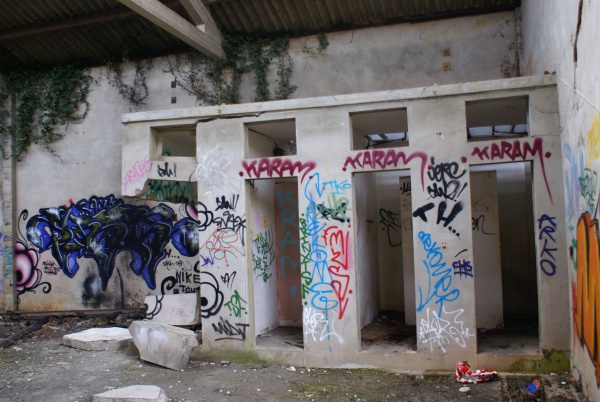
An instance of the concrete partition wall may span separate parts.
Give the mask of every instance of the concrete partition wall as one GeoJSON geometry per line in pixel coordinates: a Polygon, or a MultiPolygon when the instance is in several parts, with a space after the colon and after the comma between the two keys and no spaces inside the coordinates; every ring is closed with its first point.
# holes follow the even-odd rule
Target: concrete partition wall
{"type": "MultiPolygon", "coordinates": [[[[551,77],[536,77],[396,91],[213,108],[188,109],[177,115],[202,117],[197,129],[199,205],[201,274],[210,280],[210,286],[200,288],[203,301],[203,347],[213,350],[254,347],[254,335],[263,332],[274,315],[255,303],[262,297],[272,301],[272,292],[254,279],[251,237],[244,224],[253,211],[252,187],[261,180],[297,177],[300,250],[300,278],[304,348],[293,352],[259,349],[253,351],[278,360],[314,366],[367,365],[397,369],[453,368],[458,359],[503,368],[519,356],[505,355],[500,359],[477,353],[475,285],[479,267],[473,261],[470,165],[532,161],[533,173],[540,318],[540,347],[568,349],[568,297],[564,269],[564,235],[560,232],[562,204],[560,184],[561,169],[557,130],[555,84],[551,77]],[[369,265],[377,263],[376,225],[377,205],[375,171],[410,170],[412,211],[402,211],[403,226],[413,226],[415,304],[418,350],[391,355],[360,351],[360,330],[376,313],[379,300],[378,272],[369,265]],[[471,100],[529,96],[529,138],[467,142],[465,104],[471,100]],[[350,114],[385,109],[408,108],[409,145],[400,148],[352,150],[350,114]],[[297,155],[250,157],[247,149],[245,124],[294,119],[296,125],[297,155]],[[217,200],[237,197],[237,207],[224,213],[217,200]]],[[[153,114],[157,124],[173,124],[171,112],[153,114]]]]}

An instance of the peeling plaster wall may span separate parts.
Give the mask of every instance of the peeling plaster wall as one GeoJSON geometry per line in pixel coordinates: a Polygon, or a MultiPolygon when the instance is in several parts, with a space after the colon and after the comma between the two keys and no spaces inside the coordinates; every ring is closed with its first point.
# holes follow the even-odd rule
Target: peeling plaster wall
{"type": "Polygon", "coordinates": [[[581,378],[586,392],[593,400],[600,400],[600,363],[598,347],[594,340],[600,327],[598,323],[598,293],[590,290],[597,288],[600,257],[596,247],[598,240],[597,216],[598,206],[598,187],[597,174],[600,169],[600,71],[598,67],[598,38],[600,34],[600,4],[596,1],[583,0],[561,1],[525,0],[522,5],[524,56],[524,66],[526,74],[556,73],[560,108],[560,132],[562,140],[566,213],[566,233],[570,256],[568,263],[569,279],[571,288],[572,354],[572,365],[577,376],[581,378]]]}

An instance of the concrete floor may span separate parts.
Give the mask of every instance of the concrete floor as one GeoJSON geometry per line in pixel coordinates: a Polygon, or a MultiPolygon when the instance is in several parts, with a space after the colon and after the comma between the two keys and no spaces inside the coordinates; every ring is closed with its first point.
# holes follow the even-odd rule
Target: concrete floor
{"type": "MultiPolygon", "coordinates": [[[[380,313],[374,321],[363,328],[361,332],[361,347],[363,352],[384,353],[415,352],[417,348],[417,331],[416,326],[404,325],[404,319],[402,313],[386,311],[380,313]]],[[[537,319],[533,317],[527,318],[517,319],[508,319],[506,328],[483,331],[478,331],[478,353],[500,355],[520,355],[529,356],[539,353],[539,339],[537,331],[537,319]]],[[[281,326],[265,334],[259,335],[256,340],[256,349],[262,349],[291,350],[298,351],[303,348],[303,338],[302,327],[281,326]]]]}

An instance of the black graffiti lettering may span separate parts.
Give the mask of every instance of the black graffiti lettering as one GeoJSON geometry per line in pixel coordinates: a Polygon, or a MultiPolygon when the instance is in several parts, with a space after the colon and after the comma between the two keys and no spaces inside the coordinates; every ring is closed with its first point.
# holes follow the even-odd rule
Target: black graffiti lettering
{"type": "Polygon", "coordinates": [[[485,214],[484,216],[483,214],[476,218],[472,218],[472,230],[476,231],[480,231],[482,233],[486,235],[492,235],[495,233],[489,233],[485,231],[484,225],[485,219],[485,214]]]}
{"type": "Polygon", "coordinates": [[[438,207],[437,225],[438,224],[443,221],[444,223],[443,227],[447,227],[462,210],[463,208],[461,202],[456,203],[453,207],[449,215],[446,217],[443,215],[447,207],[446,201],[441,201],[438,207]]]}
{"type": "Polygon", "coordinates": [[[216,210],[224,209],[227,210],[234,210],[236,209],[239,198],[239,194],[237,195],[232,195],[228,201],[224,195],[223,195],[219,198],[220,197],[216,197],[216,202],[217,206],[216,210]]]}
{"type": "Polygon", "coordinates": [[[425,222],[427,222],[427,218],[425,214],[428,211],[434,208],[436,204],[432,203],[429,203],[419,208],[413,212],[413,217],[419,217],[425,222]]]}
{"type": "Polygon", "coordinates": [[[218,324],[212,323],[212,327],[215,333],[226,336],[220,337],[215,339],[215,341],[228,340],[226,339],[233,340],[244,341],[246,338],[246,330],[249,326],[249,324],[239,323],[232,324],[227,320],[222,317],[221,316],[218,324]]]}
{"type": "Polygon", "coordinates": [[[157,165],[157,172],[160,178],[161,177],[176,177],[176,166],[177,165],[173,164],[173,169],[170,169],[169,166],[168,162],[165,162],[163,168],[159,165],[157,165]]]}

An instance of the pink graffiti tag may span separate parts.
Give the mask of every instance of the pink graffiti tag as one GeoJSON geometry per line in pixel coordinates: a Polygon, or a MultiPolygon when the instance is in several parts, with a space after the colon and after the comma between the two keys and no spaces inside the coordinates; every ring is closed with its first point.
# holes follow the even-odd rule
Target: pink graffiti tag
{"type": "Polygon", "coordinates": [[[470,156],[476,156],[481,160],[496,160],[510,159],[511,161],[520,160],[524,161],[530,158],[537,157],[540,164],[544,180],[551,203],[553,204],[552,195],[546,175],[544,162],[544,158],[550,158],[551,154],[550,152],[543,153],[543,141],[541,137],[536,137],[532,144],[525,142],[521,145],[520,140],[514,140],[513,142],[501,141],[500,144],[496,143],[480,148],[475,146],[470,156]]]}
{"type": "Polygon", "coordinates": [[[343,230],[336,226],[325,228],[323,236],[325,243],[331,251],[331,255],[328,267],[329,272],[333,278],[330,283],[333,290],[338,299],[340,307],[338,318],[342,320],[349,301],[347,296],[353,293],[349,288],[350,280],[350,276],[342,272],[347,272],[350,268],[349,232],[343,230]]]}
{"type": "Polygon", "coordinates": [[[215,260],[224,260],[228,265],[228,256],[235,258],[245,255],[244,248],[241,243],[241,238],[239,233],[229,229],[220,229],[215,231],[200,249],[207,248],[214,261],[215,260]]]}
{"type": "Polygon", "coordinates": [[[143,160],[139,160],[135,162],[131,168],[126,171],[124,176],[123,183],[124,190],[127,190],[128,185],[134,184],[139,181],[146,177],[149,173],[151,168],[151,161],[148,160],[148,156],[145,156],[143,160]]]}
{"type": "MultiPolygon", "coordinates": [[[[246,161],[242,161],[242,166],[246,174],[250,178],[260,179],[264,172],[266,177],[288,177],[293,176],[297,173],[304,172],[300,181],[303,182],[303,181],[307,174],[316,168],[316,163],[312,161],[303,162],[299,161],[295,162],[289,159],[277,158],[272,157],[270,158],[263,158],[259,160],[254,160],[249,163],[246,161]]],[[[244,177],[244,172],[240,171],[239,173],[240,177],[244,177]]]]}
{"type": "Polygon", "coordinates": [[[389,167],[398,167],[401,160],[403,165],[408,165],[413,159],[417,158],[421,160],[421,167],[420,172],[422,188],[424,188],[424,176],[427,163],[427,155],[423,152],[414,152],[408,156],[404,152],[391,149],[385,150],[371,150],[358,152],[356,155],[347,157],[342,170],[346,171],[349,165],[354,169],[363,169],[368,166],[372,169],[385,169],[389,167]]]}

